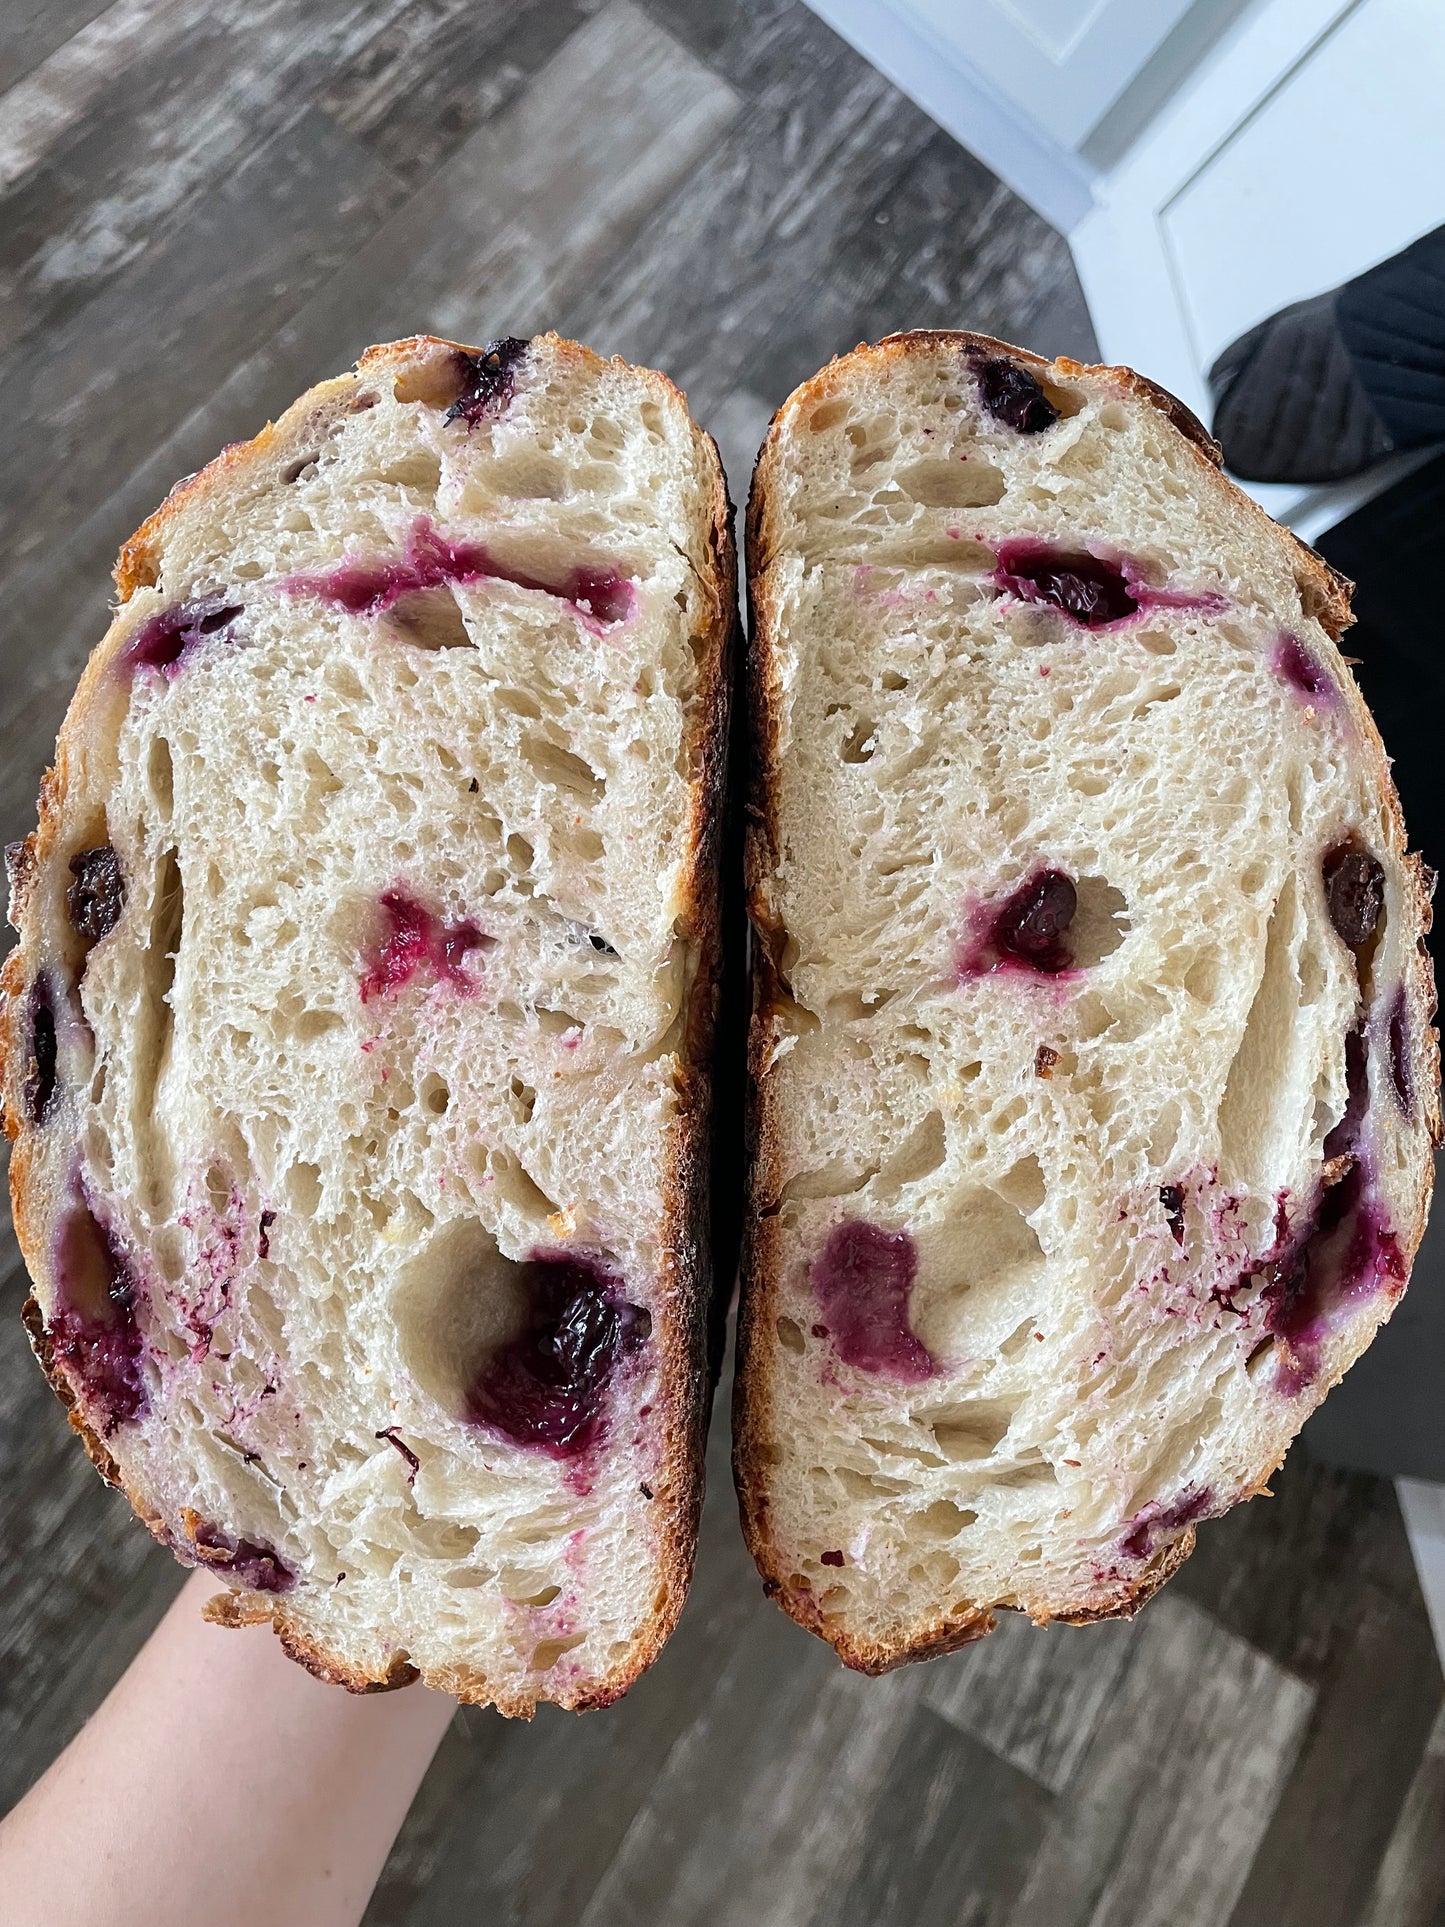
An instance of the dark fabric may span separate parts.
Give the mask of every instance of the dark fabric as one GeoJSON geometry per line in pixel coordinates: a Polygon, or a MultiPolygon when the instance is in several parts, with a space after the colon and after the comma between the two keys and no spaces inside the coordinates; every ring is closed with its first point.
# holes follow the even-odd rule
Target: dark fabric
{"type": "Polygon", "coordinates": [[[1336,297],[1335,314],[1340,336],[1366,393],[1396,448],[1407,449],[1445,440],[1445,230],[1443,226],[1343,287],[1336,297]]]}
{"type": "Polygon", "coordinates": [[[1227,467],[1240,478],[1257,482],[1328,483],[1356,473],[1392,450],[1392,441],[1359,377],[1337,326],[1334,294],[1326,294],[1281,310],[1227,348],[1210,370],[1209,383],[1216,402],[1212,431],[1223,447],[1227,467]]]}
{"type": "MultiPolygon", "coordinates": [[[[1356,581],[1357,626],[1346,633],[1343,648],[1361,660],[1355,672],[1392,758],[1412,844],[1436,868],[1445,869],[1445,784],[1442,780],[1440,742],[1445,716],[1445,622],[1432,563],[1445,523],[1445,456],[1439,456],[1327,533],[1317,544],[1328,560],[1356,581]]],[[[1305,1439],[1314,1457],[1357,1469],[1445,1482],[1445,1169],[1440,1168],[1436,1210],[1405,1298],[1389,1324],[1305,1429],[1305,1439]]],[[[1438,979],[1445,981],[1445,922],[1439,922],[1430,939],[1438,979]]]]}

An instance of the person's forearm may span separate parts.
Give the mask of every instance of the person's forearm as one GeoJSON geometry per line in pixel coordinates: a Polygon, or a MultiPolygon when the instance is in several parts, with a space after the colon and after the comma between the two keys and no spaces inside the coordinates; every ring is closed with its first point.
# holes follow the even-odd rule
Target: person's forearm
{"type": "Polygon", "coordinates": [[[287,1658],[267,1626],[228,1631],[203,1621],[200,1608],[216,1581],[197,1572],[98,1712],[41,1780],[0,1825],[0,1890],[6,1927],[293,1927],[355,1927],[455,1703],[418,1685],[381,1695],[357,1696],[318,1682],[287,1658]]]}

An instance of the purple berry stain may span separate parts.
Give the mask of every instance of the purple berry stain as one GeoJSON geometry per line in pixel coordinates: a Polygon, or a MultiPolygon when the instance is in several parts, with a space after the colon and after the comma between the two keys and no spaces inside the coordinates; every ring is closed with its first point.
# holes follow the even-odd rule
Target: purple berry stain
{"type": "Polygon", "coordinates": [[[1281,633],[1270,658],[1270,666],[1274,673],[1298,693],[1309,698],[1331,702],[1336,694],[1335,686],[1324,667],[1300,639],[1289,632],[1281,633]]]}
{"type": "Polygon", "coordinates": [[[611,567],[578,566],[557,580],[544,580],[501,563],[479,542],[452,539],[438,532],[428,517],[420,516],[415,520],[402,557],[375,561],[351,557],[324,573],[295,575],[281,585],[288,593],[308,593],[353,615],[381,614],[405,596],[458,583],[499,580],[564,601],[587,629],[598,635],[629,619],[637,595],[633,583],[611,567]]]}
{"type": "Polygon", "coordinates": [[[110,1232],[99,1223],[85,1202],[74,1202],[62,1216],[52,1256],[57,1301],[47,1329],[53,1355],[85,1406],[97,1417],[106,1438],[121,1424],[142,1417],[149,1406],[141,1365],[145,1347],[136,1319],[136,1282],[129,1263],[110,1232]]]}
{"type": "Polygon", "coordinates": [[[1292,1396],[1311,1382],[1318,1371],[1318,1349],[1333,1314],[1363,1302],[1382,1288],[1398,1293],[1408,1274],[1400,1246],[1369,1186],[1365,1165],[1357,1160],[1337,1183],[1328,1186],[1292,1237],[1287,1232],[1277,1245],[1275,1254],[1251,1274],[1261,1280],[1265,1330],[1281,1341],[1286,1351],[1277,1378],[1281,1390],[1292,1396]]]}
{"type": "Polygon", "coordinates": [[[522,1269],[528,1300],[526,1328],[485,1362],[471,1386],[466,1401],[467,1417],[520,1445],[538,1448],[559,1459],[577,1458],[601,1438],[605,1428],[608,1389],[620,1363],[645,1343],[651,1331],[651,1314],[625,1299],[623,1281],[598,1261],[564,1253],[536,1252],[522,1269]]]}
{"type": "Polygon", "coordinates": [[[999,551],[995,582],[1000,589],[1024,602],[1055,607],[1078,625],[1089,628],[1106,628],[1136,615],[1143,600],[1121,564],[1081,551],[1063,550],[1030,538],[1004,544],[999,551]]]}
{"type": "Polygon", "coordinates": [[[810,1280],[835,1350],[844,1363],[907,1383],[922,1382],[935,1374],[937,1364],[909,1326],[909,1302],[917,1270],[916,1246],[907,1232],[887,1230],[865,1221],[851,1220],[835,1226],[810,1269],[810,1280]]]}
{"type": "Polygon", "coordinates": [[[1050,868],[1035,872],[1004,899],[981,904],[970,914],[957,961],[960,981],[1002,970],[1020,970],[1054,977],[1069,971],[1074,956],[1066,937],[1077,910],[1077,890],[1072,880],[1062,871],[1050,868]]]}
{"type": "Polygon", "coordinates": [[[227,1573],[237,1578],[250,1590],[278,1594],[290,1591],[296,1585],[296,1576],[274,1549],[262,1543],[244,1538],[234,1539],[205,1523],[197,1520],[192,1527],[193,1542],[199,1554],[199,1561],[207,1570],[227,1573]]]}
{"type": "Polygon", "coordinates": [[[1007,357],[990,357],[973,360],[982,406],[989,415],[1017,433],[1031,435],[1045,431],[1059,421],[1059,412],[1030,371],[1007,357]]]}
{"type": "Polygon", "coordinates": [[[463,966],[468,953],[488,946],[489,941],[476,924],[468,920],[447,923],[403,888],[393,886],[378,899],[385,928],[368,961],[360,982],[361,1001],[395,994],[420,971],[468,995],[476,989],[474,979],[463,966]]]}
{"type": "Polygon", "coordinates": [[[1373,936],[1383,910],[1385,879],[1383,868],[1373,855],[1347,842],[1335,847],[1323,859],[1321,871],[1328,912],[1333,926],[1344,943],[1352,949],[1358,948],[1373,936]]]}
{"type": "Polygon", "coordinates": [[[1185,1528],[1212,1514],[1216,1508],[1215,1496],[1207,1486],[1185,1494],[1165,1506],[1156,1500],[1148,1502],[1133,1515],[1120,1542],[1120,1551],[1129,1560],[1142,1560],[1152,1556],[1158,1546],[1175,1538],[1185,1528]]]}
{"type": "Polygon", "coordinates": [[[31,1124],[38,1127],[45,1124],[52,1110],[58,1086],[58,1050],[54,993],[49,977],[42,975],[35,980],[29,999],[29,1025],[30,1047],[23,1088],[25,1114],[31,1124]]]}
{"type": "Polygon", "coordinates": [[[119,660],[123,668],[132,671],[145,668],[159,669],[167,678],[175,676],[184,658],[205,640],[226,628],[242,613],[242,604],[227,604],[220,596],[189,601],[162,610],[144,622],[122,651],[119,660]]]}
{"type": "Polygon", "coordinates": [[[490,342],[477,356],[458,349],[455,357],[462,390],[449,407],[445,418],[448,422],[460,419],[465,421],[469,433],[484,417],[499,415],[512,399],[517,371],[530,346],[529,340],[506,337],[490,342]]]}
{"type": "Polygon", "coordinates": [[[73,880],[66,891],[67,915],[72,926],[89,946],[99,942],[115,927],[124,909],[126,888],[118,856],[112,846],[106,844],[79,851],[70,860],[69,867],[73,880]]]}

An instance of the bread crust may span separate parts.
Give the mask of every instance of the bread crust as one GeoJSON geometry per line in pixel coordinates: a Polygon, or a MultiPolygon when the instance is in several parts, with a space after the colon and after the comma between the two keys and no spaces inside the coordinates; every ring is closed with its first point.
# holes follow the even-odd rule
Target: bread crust
{"type": "MultiPolygon", "coordinates": [[[[794,1584],[789,1560],[770,1530],[769,1475],[775,1350],[771,1336],[780,1281],[779,1244],[774,1213],[782,1181],[780,1132],[768,1081],[775,1020],[786,1016],[791,997],[779,967],[786,935],[774,913],[766,886],[780,859],[778,747],[784,698],[771,669],[779,630],[779,600],[768,571],[779,547],[780,521],[776,486],[780,439],[785,423],[828,393],[840,364],[864,356],[873,371],[940,348],[960,354],[1005,355],[1056,379],[1102,378],[1152,408],[1190,451],[1215,488],[1286,547],[1305,607],[1335,643],[1351,622],[1351,583],[1290,531],[1275,523],[1223,473],[1221,448],[1188,408],[1160,385],[1126,367],[1045,358],[987,335],[957,330],[921,330],[893,334],[837,358],[793,392],[773,416],[754,469],[746,517],[746,577],[750,629],[745,680],[751,759],[746,813],[745,888],[753,930],[746,1200],[734,1403],[733,1467],[743,1533],[767,1591],[797,1622],[829,1642],[847,1666],[872,1675],[967,1644],[994,1629],[992,1601],[965,1602],[932,1624],[897,1639],[862,1640],[828,1619],[809,1587],[794,1584]]],[[[1407,915],[1417,934],[1414,972],[1405,977],[1405,993],[1418,1039],[1417,1080],[1432,1145],[1442,1142],[1435,980],[1425,937],[1431,926],[1434,875],[1418,856],[1406,855],[1407,915]]],[[[1136,1578],[1119,1578],[1107,1603],[1035,1617],[1079,1624],[1130,1616],[1172,1576],[1194,1548],[1192,1525],[1178,1533],[1136,1578]]],[[[1351,677],[1341,683],[1377,788],[1390,814],[1398,850],[1406,850],[1405,825],[1378,730],[1351,677]]],[[[1428,1159],[1409,1227],[1401,1239],[1408,1271],[1422,1237],[1433,1186],[1433,1169],[1428,1159]]],[[[1319,1379],[1317,1404],[1343,1377],[1348,1361],[1319,1379]]],[[[1393,1300],[1379,1304],[1375,1330],[1393,1311],[1393,1300]]],[[[1246,1497],[1266,1492],[1268,1471],[1246,1497]]]]}
{"type": "MultiPolygon", "coordinates": [[[[710,610],[704,631],[693,640],[699,684],[684,745],[693,779],[681,885],[682,921],[695,961],[683,1028],[674,1155],[665,1182],[661,1326],[669,1348],[658,1395],[668,1410],[663,1471],[655,1493],[657,1582],[651,1608],[625,1657],[566,1705],[580,1711],[605,1706],[620,1698],[657,1656],[675,1625],[690,1583],[703,1492],[704,1450],[710,1400],[706,1331],[711,1287],[706,1186],[711,1120],[711,1058],[720,973],[719,863],[729,761],[730,697],[739,626],[733,510],[716,444],[688,415],[686,397],[666,375],[613,358],[611,364],[640,378],[664,407],[681,406],[710,483],[701,584],[710,610]]],[[[268,474],[277,450],[311,419],[342,404],[366,406],[366,384],[387,380],[419,354],[442,347],[478,356],[485,350],[429,334],[368,348],[351,372],[317,384],[250,440],[230,444],[200,471],[182,480],[122,546],[114,570],[119,606],[110,628],[90,656],[59,732],[55,761],[41,781],[37,829],[8,852],[12,922],[22,936],[0,975],[0,1084],[5,1130],[15,1141],[10,1170],[13,1216],[22,1253],[37,1276],[45,1232],[58,1204],[41,1176],[20,1103],[26,987],[33,972],[31,899],[66,822],[71,757],[83,750],[91,713],[122,640],[119,623],[129,597],[155,583],[167,534],[184,507],[215,500],[247,476],[268,474]]],[[[543,1694],[513,1692],[478,1670],[456,1666],[420,1672],[404,1651],[393,1656],[381,1676],[370,1676],[304,1626],[283,1596],[246,1591],[228,1574],[230,1587],[204,1609],[213,1623],[231,1626],[269,1622],[289,1656],[319,1678],[357,1692],[392,1690],[420,1679],[467,1702],[494,1705],[507,1716],[530,1718],[543,1694]]],[[[39,1304],[32,1295],[21,1314],[38,1360],[101,1477],[125,1494],[140,1520],[187,1565],[195,1565],[194,1549],[177,1544],[77,1409],[74,1392],[55,1362],[39,1304]]],[[[609,364],[583,345],[549,333],[533,338],[590,375],[609,364]]]]}

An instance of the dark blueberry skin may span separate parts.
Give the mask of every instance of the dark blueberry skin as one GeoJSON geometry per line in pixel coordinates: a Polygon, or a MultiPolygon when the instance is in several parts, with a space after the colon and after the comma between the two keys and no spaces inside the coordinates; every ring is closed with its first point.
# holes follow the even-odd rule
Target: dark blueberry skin
{"type": "Polygon", "coordinates": [[[530,345],[528,340],[506,337],[489,343],[479,356],[471,356],[459,350],[456,357],[462,384],[461,392],[446,412],[446,421],[465,420],[469,431],[486,416],[500,414],[511,400],[517,370],[530,345]]]}
{"type": "Polygon", "coordinates": [[[910,1235],[853,1219],[836,1226],[810,1268],[810,1282],[827,1321],[826,1330],[839,1357],[848,1365],[908,1382],[920,1382],[935,1374],[935,1360],[908,1325],[908,1306],[917,1269],[917,1250],[910,1235]]]}
{"type": "Polygon", "coordinates": [[[53,1259],[57,1302],[47,1330],[53,1355],[108,1438],[122,1424],[143,1416],[149,1404],[142,1368],[145,1346],[136,1319],[137,1284],[128,1261],[111,1234],[82,1202],[69,1208],[60,1225],[53,1259]]]}
{"type": "Polygon", "coordinates": [[[124,908],[126,893],[124,878],[116,852],[108,843],[81,851],[72,857],[69,866],[73,879],[67,891],[67,912],[72,926],[88,945],[93,945],[108,935],[118,922],[124,908]]]}
{"type": "Polygon", "coordinates": [[[271,1593],[289,1592],[296,1584],[296,1576],[272,1547],[246,1539],[232,1540],[215,1528],[202,1523],[195,1528],[194,1543],[203,1553],[202,1563],[208,1570],[233,1574],[250,1590],[271,1593]]]}
{"type": "Polygon", "coordinates": [[[1397,990],[1391,1005],[1388,1029],[1389,1058],[1393,1088],[1402,1113],[1407,1121],[1413,1120],[1415,1109],[1415,1087],[1413,1061],[1410,1052],[1409,1011],[1405,990],[1402,984],[1397,990]]]}
{"type": "Polygon", "coordinates": [[[1031,372],[1006,357],[992,357],[975,363],[981,403],[989,415],[1020,434],[1031,435],[1045,431],[1058,421],[1059,413],[1031,372]]]}
{"type": "Polygon", "coordinates": [[[1064,938],[1077,912],[1077,891],[1071,879],[1059,870],[1045,870],[1028,880],[994,912],[990,934],[993,945],[1008,956],[1046,974],[1056,974],[1072,964],[1072,953],[1064,938]]]}
{"type": "Polygon", "coordinates": [[[1023,601],[1058,608],[1072,621],[1086,628],[1100,628],[1130,618],[1141,605],[1121,566],[1082,551],[1057,550],[1043,543],[1029,540],[1012,543],[1001,551],[995,579],[999,587],[1023,601]]]}
{"type": "Polygon", "coordinates": [[[30,1057],[24,1084],[24,1103],[28,1122],[38,1127],[46,1122],[53,1106],[58,1084],[57,1032],[53,994],[48,978],[39,977],[33,987],[30,1000],[30,1057]]]}
{"type": "Polygon", "coordinates": [[[623,1281],[594,1260],[563,1254],[536,1253],[522,1270],[530,1302],[526,1329],[487,1360],[467,1395],[467,1416],[520,1445],[536,1447],[559,1459],[577,1458],[601,1438],[605,1428],[607,1395],[616,1367],[647,1340],[651,1327],[650,1313],[623,1298],[623,1281]]]}
{"type": "Polygon", "coordinates": [[[182,658],[207,638],[228,627],[242,612],[242,605],[228,605],[218,596],[179,604],[161,611],[144,623],[122,652],[120,662],[126,669],[155,668],[173,676],[182,658]]]}
{"type": "Polygon", "coordinates": [[[1383,868],[1374,857],[1356,847],[1342,845],[1327,853],[1322,865],[1322,874],[1330,920],[1343,942],[1353,949],[1365,944],[1374,933],[1383,910],[1385,878],[1383,868]]]}
{"type": "Polygon", "coordinates": [[[1345,1109],[1340,1119],[1327,1136],[1323,1147],[1325,1159],[1329,1160],[1355,1154],[1359,1130],[1368,1106],[1368,1044],[1365,1026],[1362,1020],[1349,1031],[1345,1041],[1347,1095],[1345,1109]]]}
{"type": "Polygon", "coordinates": [[[1182,1247],[1185,1241],[1184,1202],[1184,1190],[1177,1185],[1164,1185],[1159,1190],[1160,1201],[1175,1242],[1182,1247]]]}

